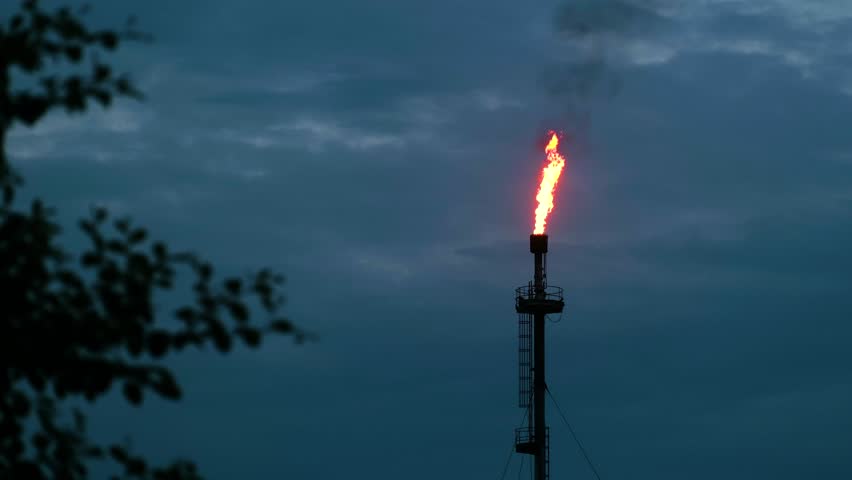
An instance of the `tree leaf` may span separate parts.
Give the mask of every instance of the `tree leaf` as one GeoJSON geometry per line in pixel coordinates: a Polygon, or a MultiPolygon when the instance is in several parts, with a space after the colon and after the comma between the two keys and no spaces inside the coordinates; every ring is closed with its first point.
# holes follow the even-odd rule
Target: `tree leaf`
{"type": "Polygon", "coordinates": [[[276,332],[285,334],[290,333],[294,331],[294,327],[291,322],[285,319],[280,319],[270,323],[270,328],[276,332]]]}
{"type": "Polygon", "coordinates": [[[246,344],[251,347],[256,347],[260,344],[261,338],[261,334],[259,330],[253,328],[247,327],[242,327],[236,330],[246,344]]]}
{"type": "Polygon", "coordinates": [[[131,382],[126,382],[123,387],[123,392],[125,397],[131,404],[136,405],[141,404],[142,400],[142,392],[140,387],[138,384],[131,382]]]}
{"type": "Polygon", "coordinates": [[[133,230],[129,236],[128,240],[130,244],[137,244],[145,240],[147,233],[145,229],[139,228],[134,230],[133,230]]]}
{"type": "Polygon", "coordinates": [[[193,321],[197,319],[197,315],[195,311],[192,307],[185,306],[180,308],[176,312],[176,316],[181,320],[185,322],[189,322],[193,321]]]}
{"type": "Polygon", "coordinates": [[[101,262],[101,256],[93,252],[87,252],[82,255],[81,260],[81,264],[88,267],[96,265],[101,262]]]}
{"type": "Polygon", "coordinates": [[[228,308],[233,318],[239,322],[244,322],[248,320],[248,310],[245,305],[241,302],[238,301],[228,302],[228,308]]]}
{"type": "Polygon", "coordinates": [[[159,330],[149,333],[147,340],[147,345],[149,353],[156,358],[158,358],[165,354],[168,349],[170,342],[170,337],[168,333],[164,331],[159,330]]]}
{"type": "Polygon", "coordinates": [[[113,32],[103,32],[100,36],[100,40],[103,47],[107,49],[112,50],[116,48],[118,44],[118,36],[113,32]]]}
{"type": "Polygon", "coordinates": [[[182,392],[173,375],[167,371],[163,371],[161,374],[161,380],[152,384],[155,391],[164,397],[174,400],[180,399],[182,392]]]}
{"type": "Polygon", "coordinates": [[[128,460],[129,456],[125,448],[117,445],[112,445],[109,450],[110,455],[116,460],[122,463],[126,462],[128,460]]]}
{"type": "Polygon", "coordinates": [[[242,283],[241,279],[235,278],[231,278],[226,280],[224,284],[227,291],[233,295],[239,295],[241,291],[242,283]]]}

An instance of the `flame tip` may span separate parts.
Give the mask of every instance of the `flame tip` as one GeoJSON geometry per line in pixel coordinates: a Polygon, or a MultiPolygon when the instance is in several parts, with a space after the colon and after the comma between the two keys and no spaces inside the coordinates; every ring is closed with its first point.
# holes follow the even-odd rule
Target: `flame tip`
{"type": "Polygon", "coordinates": [[[554,207],[554,192],[566,160],[557,150],[559,142],[559,138],[555,130],[550,130],[551,137],[545,149],[548,164],[543,168],[540,185],[536,197],[538,205],[535,211],[535,222],[533,234],[544,234],[546,227],[547,216],[554,207]]]}
{"type": "Polygon", "coordinates": [[[555,151],[558,147],[559,139],[556,133],[552,131],[552,135],[546,147],[545,148],[545,152],[555,151]]]}

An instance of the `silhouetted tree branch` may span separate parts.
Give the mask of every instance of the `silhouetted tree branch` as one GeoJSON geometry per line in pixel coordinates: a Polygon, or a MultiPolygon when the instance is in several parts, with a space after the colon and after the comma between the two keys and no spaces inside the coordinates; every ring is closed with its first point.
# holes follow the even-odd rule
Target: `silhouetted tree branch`
{"type": "Polygon", "coordinates": [[[109,65],[96,59],[98,53],[117,49],[123,42],[148,39],[129,23],[122,31],[90,30],[81,20],[86,11],[63,8],[48,12],[35,0],[26,0],[15,15],[0,24],[0,181],[3,190],[0,215],[0,295],[3,299],[0,326],[0,479],[85,479],[89,460],[112,459],[123,468],[123,478],[184,479],[200,478],[192,462],[182,461],[156,469],[121,445],[97,446],[86,437],[84,414],[73,408],[70,422],[62,424],[62,401],[72,396],[94,401],[117,385],[131,404],[140,404],[147,394],[177,400],[182,394],[174,374],[159,363],[166,355],[191,347],[213,346],[221,352],[229,352],[235,340],[256,348],[266,333],[290,334],[300,342],[306,335],[280,315],[282,276],[265,269],[246,277],[215,278],[213,266],[194,254],[171,251],[165,243],[150,240],[147,231],[125,218],[111,218],[106,210],[99,207],[78,224],[90,242],[85,252],[71,253],[61,246],[53,211],[37,199],[23,211],[15,205],[15,193],[23,183],[6,156],[6,135],[15,124],[32,126],[51,110],[60,107],[71,113],[84,111],[93,101],[106,108],[116,96],[142,97],[126,75],[115,75],[109,65]],[[173,290],[179,273],[191,275],[191,302],[176,309],[171,316],[158,315],[153,302],[158,293],[173,290]],[[16,89],[12,76],[21,74],[36,80],[33,88],[16,89]],[[88,62],[88,74],[48,72],[60,66],[77,67],[88,62]],[[262,325],[253,320],[253,313],[267,318],[262,325]]]}

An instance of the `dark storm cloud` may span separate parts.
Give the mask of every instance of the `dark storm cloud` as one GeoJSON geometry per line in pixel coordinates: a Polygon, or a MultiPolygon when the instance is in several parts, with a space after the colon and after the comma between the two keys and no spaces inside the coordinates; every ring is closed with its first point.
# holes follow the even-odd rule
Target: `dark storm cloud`
{"type": "Polygon", "coordinates": [[[660,38],[673,29],[672,22],[657,12],[664,4],[660,2],[616,0],[601,1],[574,1],[561,4],[554,15],[552,24],[559,37],[560,61],[546,68],[541,76],[543,84],[548,92],[576,104],[576,108],[589,108],[583,104],[591,96],[609,97],[617,93],[621,86],[619,70],[625,60],[620,55],[626,45],[649,38],[660,38]]]}
{"type": "Polygon", "coordinates": [[[611,34],[620,36],[625,34],[642,33],[650,33],[669,26],[669,21],[656,12],[663,2],[612,0],[607,1],[577,1],[565,3],[558,10],[553,23],[558,31],[579,38],[590,36],[611,34]]]}

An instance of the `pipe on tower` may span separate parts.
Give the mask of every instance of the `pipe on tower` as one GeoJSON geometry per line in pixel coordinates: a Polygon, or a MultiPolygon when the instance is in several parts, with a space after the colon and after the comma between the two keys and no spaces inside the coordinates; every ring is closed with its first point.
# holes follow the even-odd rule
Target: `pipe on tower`
{"type": "Polygon", "coordinates": [[[530,250],[534,255],[534,288],[535,296],[539,299],[544,299],[544,282],[545,274],[544,257],[548,249],[548,236],[544,234],[537,235],[533,233],[530,237],[530,250]]]}

